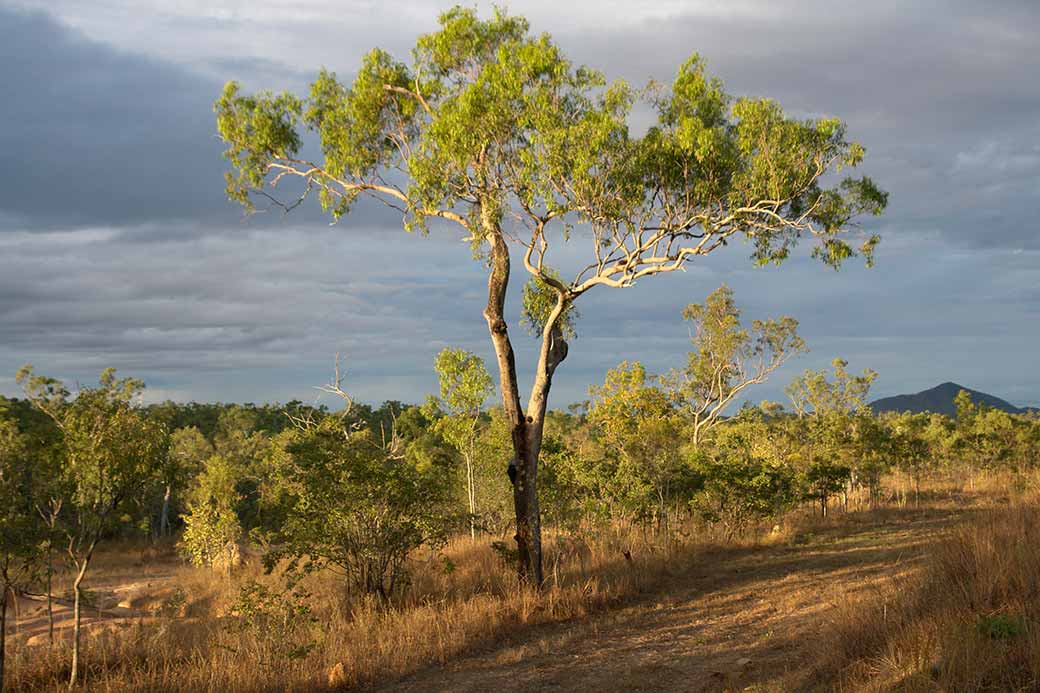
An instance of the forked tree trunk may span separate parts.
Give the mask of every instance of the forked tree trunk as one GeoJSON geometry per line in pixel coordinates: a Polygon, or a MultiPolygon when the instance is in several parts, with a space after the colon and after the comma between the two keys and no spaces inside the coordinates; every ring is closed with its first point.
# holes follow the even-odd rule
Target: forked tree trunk
{"type": "Polygon", "coordinates": [[[505,414],[511,425],[511,435],[516,463],[516,473],[513,479],[513,489],[518,557],[518,571],[521,581],[534,586],[541,586],[544,580],[542,560],[540,516],[537,489],[538,460],[543,436],[545,416],[550,385],[555,368],[566,356],[567,346],[557,325],[564,308],[562,296],[544,326],[541,349],[526,413],[521,407],[514,355],[504,315],[505,298],[509,280],[510,260],[508,247],[497,224],[486,215],[483,220],[490,247],[491,264],[488,287],[488,303],[484,313],[496,355],[505,414]]]}

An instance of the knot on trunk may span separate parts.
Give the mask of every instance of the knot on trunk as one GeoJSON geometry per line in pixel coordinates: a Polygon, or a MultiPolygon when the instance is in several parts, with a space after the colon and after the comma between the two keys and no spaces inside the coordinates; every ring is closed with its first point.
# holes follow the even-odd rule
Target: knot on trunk
{"type": "Polygon", "coordinates": [[[489,331],[493,334],[499,335],[508,333],[508,325],[502,317],[490,314],[485,310],[485,317],[488,323],[489,331]]]}
{"type": "Polygon", "coordinates": [[[550,374],[553,373],[555,369],[567,356],[569,348],[568,344],[564,338],[560,328],[557,326],[552,329],[547,362],[547,369],[550,374]]]}

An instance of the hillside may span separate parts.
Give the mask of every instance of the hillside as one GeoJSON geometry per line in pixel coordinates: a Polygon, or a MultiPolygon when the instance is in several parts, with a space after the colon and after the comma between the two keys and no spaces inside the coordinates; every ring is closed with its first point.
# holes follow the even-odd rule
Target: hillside
{"type": "Polygon", "coordinates": [[[953,416],[957,413],[953,400],[961,390],[967,390],[975,403],[983,403],[989,407],[1017,414],[1024,413],[1028,410],[1017,407],[1002,399],[992,395],[974,390],[952,382],[947,382],[930,389],[913,394],[900,395],[878,399],[869,404],[874,413],[889,412],[933,412],[953,416]]]}

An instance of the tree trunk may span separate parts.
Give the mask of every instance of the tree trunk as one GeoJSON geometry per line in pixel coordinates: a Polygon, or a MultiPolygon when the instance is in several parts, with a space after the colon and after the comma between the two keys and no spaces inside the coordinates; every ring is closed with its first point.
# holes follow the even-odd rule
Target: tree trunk
{"type": "Polygon", "coordinates": [[[484,210],[484,228],[488,235],[491,265],[488,286],[488,302],[484,314],[496,355],[504,412],[511,425],[511,435],[516,461],[516,472],[513,478],[516,531],[515,537],[518,547],[518,570],[521,580],[533,579],[538,584],[541,577],[541,565],[540,546],[535,543],[532,525],[537,526],[537,519],[532,523],[532,510],[537,514],[536,490],[536,463],[532,469],[527,449],[527,423],[521,408],[516,373],[515,358],[504,317],[505,298],[509,280],[510,266],[509,250],[496,223],[490,219],[490,210],[484,210]],[[533,496],[536,500],[532,508],[530,501],[533,496]]]}
{"type": "Polygon", "coordinates": [[[159,534],[162,537],[168,536],[170,524],[169,521],[169,511],[171,495],[171,484],[168,483],[166,486],[161,510],[159,534]]]}
{"type": "Polygon", "coordinates": [[[543,329],[541,349],[526,414],[521,407],[514,355],[504,315],[505,298],[509,280],[510,266],[509,250],[501,231],[487,208],[481,210],[483,225],[490,248],[491,265],[488,286],[488,303],[484,313],[496,355],[504,411],[511,424],[511,436],[515,455],[516,471],[512,476],[518,558],[518,573],[522,582],[541,587],[544,578],[542,561],[540,517],[537,490],[538,459],[542,442],[546,409],[551,380],[556,367],[566,356],[567,346],[557,325],[565,307],[564,298],[561,294],[543,329]]]}
{"type": "Polygon", "coordinates": [[[52,548],[48,540],[47,557],[46,586],[47,594],[48,635],[49,641],[49,646],[53,648],[54,642],[54,623],[53,604],[52,587],[53,565],[53,557],[52,548]]]}
{"type": "Polygon", "coordinates": [[[69,683],[69,690],[73,690],[76,684],[78,676],[80,643],[81,599],[81,584],[87,570],[89,564],[90,556],[88,555],[81,564],[74,583],[74,610],[73,639],[70,676],[69,683]]]}
{"type": "Polygon", "coordinates": [[[472,445],[469,453],[465,457],[467,479],[467,490],[470,520],[471,538],[475,538],[475,497],[474,478],[472,462],[472,445]]]}

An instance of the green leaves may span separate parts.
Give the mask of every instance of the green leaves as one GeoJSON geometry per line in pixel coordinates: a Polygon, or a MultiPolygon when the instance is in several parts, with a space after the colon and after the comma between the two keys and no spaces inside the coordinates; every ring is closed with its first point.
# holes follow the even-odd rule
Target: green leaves
{"type": "Polygon", "coordinates": [[[738,394],[751,385],[760,384],[789,358],[807,350],[804,341],[797,334],[798,321],[788,316],[764,321],[754,320],[750,330],[741,325],[740,312],[735,303],[732,290],[723,284],[708,296],[705,304],[689,304],[683,312],[684,319],[691,323],[691,342],[694,349],[689,353],[686,367],[672,374],[668,380],[674,398],[685,406],[693,418],[693,445],[698,445],[701,429],[708,430],[717,424],[722,413],[738,394]]]}
{"type": "Polygon", "coordinates": [[[288,93],[279,95],[263,92],[250,96],[241,96],[239,83],[232,81],[227,83],[215,106],[218,132],[228,145],[224,155],[233,165],[234,171],[226,174],[228,196],[251,210],[253,206],[247,193],[252,189],[261,189],[270,170],[269,165],[272,161],[290,159],[296,156],[301,145],[301,139],[296,129],[302,108],[302,101],[288,93]]]}
{"type": "Polygon", "coordinates": [[[322,70],[305,99],[263,92],[245,97],[232,82],[217,102],[218,126],[234,169],[228,180],[229,196],[250,207],[250,193],[269,196],[284,175],[303,179],[305,196],[314,190],[334,220],[348,212],[357,195],[373,195],[402,213],[404,228],[426,231],[429,216],[447,218],[467,228],[467,237],[479,245],[514,217],[534,232],[527,247],[540,249],[535,274],[542,271],[551,225],[557,223],[566,241],[574,224],[586,224],[592,231],[591,263],[580,276],[563,283],[574,297],[595,285],[627,286],[643,276],[681,269],[687,261],[721,247],[737,234],[753,243],[752,257],[757,263],[783,262],[804,235],[817,239],[812,255],[834,268],[859,253],[870,263],[877,236],[855,243],[845,240],[860,216],[882,212],[888,196],[866,177],[830,181],[829,175],[863,162],[865,149],[847,138],[845,124],[833,117],[810,120],[791,118],[771,99],[731,98],[696,53],[679,66],[670,87],[634,88],[622,81],[609,84],[596,70],[572,64],[547,34],[531,35],[527,21],[498,10],[484,20],[473,9],[456,7],[440,15],[438,30],[419,37],[408,65],[377,49],[368,53],[351,85],[322,70]],[[640,137],[629,132],[632,111],[640,101],[657,110],[657,122],[640,137]],[[324,161],[298,160],[302,126],[312,129],[320,139],[324,161]]]}
{"type": "Polygon", "coordinates": [[[853,413],[865,406],[867,394],[878,373],[866,368],[860,376],[851,375],[846,369],[849,363],[837,357],[832,363],[834,374],[833,381],[829,381],[824,371],[807,370],[801,376],[790,383],[785,390],[791,399],[796,412],[800,415],[811,414],[816,417],[832,413],[853,413]]]}
{"type": "MultiPolygon", "coordinates": [[[[558,299],[558,291],[537,276],[531,276],[525,284],[522,291],[521,323],[532,336],[540,337],[558,299]]],[[[581,317],[573,302],[568,301],[555,323],[564,339],[570,341],[576,337],[575,323],[581,317]]],[[[550,268],[544,268],[543,272],[559,284],[563,283],[558,273],[550,268]]]]}
{"type": "Polygon", "coordinates": [[[510,17],[500,8],[495,8],[492,19],[482,22],[474,9],[457,6],[439,15],[440,31],[419,37],[413,53],[417,63],[427,66],[435,75],[444,77],[478,67],[495,56],[501,47],[520,41],[527,33],[529,26],[526,20],[520,17],[510,17]]]}
{"type": "Polygon", "coordinates": [[[285,557],[295,565],[316,569],[327,565],[347,577],[349,584],[361,591],[388,598],[405,577],[409,555],[421,545],[442,542],[453,519],[443,508],[447,495],[446,479],[441,469],[414,464],[398,451],[396,438],[382,442],[371,430],[350,430],[339,417],[331,416],[314,425],[282,434],[272,455],[270,477],[264,491],[267,496],[277,502],[284,521],[269,538],[271,548],[265,560],[272,567],[285,557]]]}
{"type": "Polygon", "coordinates": [[[436,356],[435,367],[440,379],[440,396],[447,406],[450,414],[473,416],[481,411],[486,400],[494,391],[493,382],[485,367],[483,360],[477,355],[462,349],[445,348],[436,356]]]}
{"type": "Polygon", "coordinates": [[[187,513],[184,517],[185,529],[179,547],[194,565],[215,567],[228,571],[239,562],[239,543],[243,536],[243,530],[236,512],[236,506],[241,498],[236,488],[244,473],[241,467],[222,455],[212,455],[206,460],[190,494],[187,513]]]}

